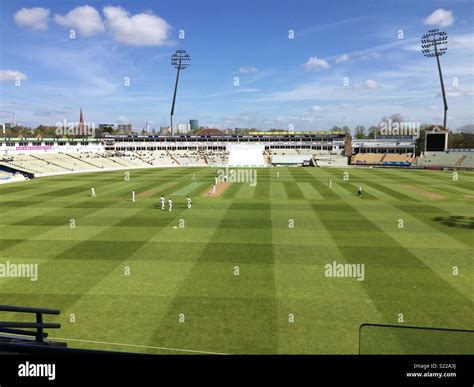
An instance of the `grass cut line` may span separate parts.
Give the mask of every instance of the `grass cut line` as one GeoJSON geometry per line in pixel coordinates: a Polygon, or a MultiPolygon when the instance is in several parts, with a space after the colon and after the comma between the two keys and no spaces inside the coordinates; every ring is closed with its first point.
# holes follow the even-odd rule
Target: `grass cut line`
{"type": "Polygon", "coordinates": [[[202,354],[223,355],[227,355],[224,353],[220,353],[216,352],[195,350],[186,349],[170,348],[166,347],[152,346],[133,344],[120,343],[99,341],[88,340],[68,338],[50,337],[51,340],[59,340],[80,342],[87,343],[105,345],[110,345],[130,347],[143,348],[172,351],[178,352],[197,353],[202,354]]]}

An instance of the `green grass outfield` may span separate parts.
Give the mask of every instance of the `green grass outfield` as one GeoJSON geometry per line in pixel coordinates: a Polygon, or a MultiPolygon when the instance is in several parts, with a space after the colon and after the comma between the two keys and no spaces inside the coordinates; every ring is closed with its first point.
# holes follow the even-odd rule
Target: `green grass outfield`
{"type": "MultiPolygon", "coordinates": [[[[399,324],[399,314],[403,314],[403,325],[474,329],[473,301],[474,297],[474,173],[460,172],[458,181],[453,181],[452,172],[367,169],[347,169],[350,181],[343,181],[343,169],[289,168],[258,169],[257,186],[235,182],[218,198],[203,198],[217,172],[216,168],[133,170],[128,182],[120,172],[59,176],[0,186],[0,263],[39,263],[39,277],[36,282],[26,278],[0,278],[0,303],[61,309],[61,316],[50,316],[47,320],[62,322],[62,329],[52,332],[51,337],[67,339],[70,347],[171,354],[189,351],[224,353],[359,353],[359,326],[363,323],[399,324]],[[331,262],[365,264],[365,279],[326,277],[324,265],[331,262]],[[158,207],[161,192],[174,199],[173,212],[161,211],[158,207]],[[193,210],[188,210],[185,205],[186,193],[193,197],[193,210]],[[136,189],[138,196],[136,204],[130,201],[131,189],[136,189]],[[364,196],[358,199],[355,188],[363,184],[364,196]],[[98,198],[90,198],[90,186],[95,186],[98,198]],[[329,177],[334,181],[332,191],[326,186],[329,177]],[[453,275],[453,266],[458,267],[458,275],[453,275]],[[233,275],[237,266],[241,275],[233,275]],[[69,227],[72,219],[77,227],[69,227]]],[[[414,346],[411,340],[390,337],[392,352],[413,352],[425,345],[414,346]]],[[[458,352],[474,352],[472,335],[460,342],[458,352]]],[[[0,320],[8,318],[6,313],[0,313],[0,320]]]]}

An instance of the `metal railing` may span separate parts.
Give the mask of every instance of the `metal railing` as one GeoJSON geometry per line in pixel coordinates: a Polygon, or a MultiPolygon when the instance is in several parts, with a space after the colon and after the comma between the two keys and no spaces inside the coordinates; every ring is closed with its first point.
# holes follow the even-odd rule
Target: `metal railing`
{"type": "Polygon", "coordinates": [[[30,322],[6,321],[0,321],[0,341],[8,342],[15,341],[22,341],[32,343],[30,337],[34,337],[34,342],[40,344],[46,344],[45,340],[49,335],[43,330],[48,329],[59,329],[62,325],[59,323],[46,323],[42,320],[44,315],[59,315],[60,311],[55,309],[51,309],[31,307],[14,306],[6,305],[0,305],[0,312],[25,313],[35,314],[36,322],[30,322]],[[3,332],[6,335],[2,335],[3,332]]]}

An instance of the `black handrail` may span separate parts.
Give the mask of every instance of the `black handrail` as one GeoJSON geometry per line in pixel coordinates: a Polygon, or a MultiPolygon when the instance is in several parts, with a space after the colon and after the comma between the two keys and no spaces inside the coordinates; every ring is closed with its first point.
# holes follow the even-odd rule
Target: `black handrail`
{"type": "Polygon", "coordinates": [[[45,343],[44,339],[48,337],[48,334],[44,332],[44,329],[57,329],[61,327],[61,323],[47,323],[43,322],[43,314],[52,315],[59,315],[61,311],[54,309],[32,307],[15,306],[7,305],[0,305],[0,312],[28,313],[35,314],[36,322],[1,321],[0,322],[0,333],[5,333],[9,335],[16,335],[14,336],[1,336],[0,339],[7,340],[27,340],[25,336],[31,336],[35,337],[35,342],[41,344],[45,343]],[[13,329],[15,328],[31,328],[36,329],[35,331],[20,329],[13,329]]]}
{"type": "Polygon", "coordinates": [[[0,305],[0,311],[18,312],[33,313],[38,313],[55,315],[59,315],[60,311],[56,309],[41,308],[35,307],[12,306],[10,306],[12,305],[0,305]]]}
{"type": "MultiPolygon", "coordinates": [[[[1,333],[5,333],[17,335],[32,336],[36,337],[37,333],[38,332],[29,331],[20,329],[2,328],[0,330],[1,333]]],[[[43,337],[46,338],[48,337],[48,333],[43,333],[43,337]]]]}
{"type": "Polygon", "coordinates": [[[60,328],[62,324],[58,323],[43,323],[21,322],[16,322],[0,321],[0,328],[4,328],[2,327],[9,328],[7,327],[14,328],[60,328]]]}

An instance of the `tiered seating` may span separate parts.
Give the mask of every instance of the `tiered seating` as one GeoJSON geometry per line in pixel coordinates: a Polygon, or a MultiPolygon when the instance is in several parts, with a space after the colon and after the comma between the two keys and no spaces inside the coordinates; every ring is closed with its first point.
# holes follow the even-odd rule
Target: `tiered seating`
{"type": "Polygon", "coordinates": [[[316,154],[314,158],[315,159],[316,165],[320,167],[343,167],[348,165],[348,159],[346,156],[340,155],[318,156],[316,154]]]}
{"type": "Polygon", "coordinates": [[[352,157],[352,164],[377,164],[381,163],[382,159],[384,156],[384,154],[374,153],[358,153],[352,157]]]}
{"type": "Polygon", "coordinates": [[[386,153],[382,161],[384,163],[412,163],[414,160],[412,154],[396,154],[386,153]]]}
{"type": "Polygon", "coordinates": [[[63,167],[70,171],[80,171],[86,169],[90,169],[94,168],[94,167],[68,154],[60,153],[45,154],[47,153],[36,156],[42,159],[52,163],[54,163],[63,167]]]}
{"type": "Polygon", "coordinates": [[[269,163],[276,165],[299,165],[314,161],[317,166],[337,167],[336,166],[342,167],[347,165],[347,157],[335,152],[331,153],[331,151],[327,150],[303,149],[293,149],[278,149],[266,150],[264,153],[264,158],[269,159],[269,163]]]}
{"type": "Polygon", "coordinates": [[[205,154],[205,158],[207,162],[207,165],[226,165],[228,162],[229,157],[229,153],[228,151],[220,150],[215,150],[211,151],[206,151],[205,154]]]}
{"type": "Polygon", "coordinates": [[[154,166],[174,166],[178,165],[183,166],[195,166],[218,165],[226,164],[228,159],[228,151],[204,150],[195,151],[179,150],[170,150],[168,151],[155,151],[147,155],[151,155],[146,159],[154,166]]]}
{"type": "Polygon", "coordinates": [[[461,161],[459,167],[466,168],[474,169],[474,155],[472,151],[471,154],[467,155],[467,157],[461,161]]]}
{"type": "Polygon", "coordinates": [[[136,168],[144,168],[149,167],[152,165],[150,161],[146,160],[142,157],[137,154],[132,152],[129,152],[123,155],[105,154],[104,155],[109,161],[114,163],[116,167],[121,168],[121,167],[136,168]]]}
{"type": "Polygon", "coordinates": [[[283,149],[285,150],[276,150],[272,151],[272,157],[271,159],[273,164],[303,164],[303,162],[312,160],[313,155],[310,153],[300,153],[294,149],[287,149],[289,150],[283,149]]]}
{"type": "Polygon", "coordinates": [[[172,157],[168,151],[153,151],[152,154],[151,162],[153,166],[174,166],[179,165],[177,161],[172,157]]]}
{"type": "Polygon", "coordinates": [[[71,170],[69,168],[61,166],[58,164],[38,157],[33,155],[28,155],[20,154],[18,155],[13,155],[8,157],[8,159],[4,159],[3,164],[15,168],[19,169],[19,170],[36,174],[45,174],[64,173],[71,170]]]}
{"type": "Polygon", "coordinates": [[[175,151],[169,151],[170,155],[182,166],[198,166],[198,165],[202,166],[206,165],[206,160],[202,151],[195,151],[177,150],[175,151]]]}
{"type": "Polygon", "coordinates": [[[94,168],[94,167],[102,169],[109,168],[117,168],[117,163],[101,154],[97,153],[88,153],[84,154],[82,153],[77,155],[69,154],[70,156],[75,158],[89,165],[94,168]]]}
{"type": "Polygon", "coordinates": [[[414,159],[412,154],[379,153],[360,153],[352,156],[352,164],[359,165],[373,165],[378,164],[382,165],[387,164],[387,165],[394,164],[394,165],[399,164],[405,165],[413,163],[414,159]]]}
{"type": "Polygon", "coordinates": [[[429,168],[474,168],[474,152],[470,151],[448,151],[446,152],[427,152],[423,157],[419,157],[416,165],[429,168]]]}

